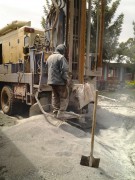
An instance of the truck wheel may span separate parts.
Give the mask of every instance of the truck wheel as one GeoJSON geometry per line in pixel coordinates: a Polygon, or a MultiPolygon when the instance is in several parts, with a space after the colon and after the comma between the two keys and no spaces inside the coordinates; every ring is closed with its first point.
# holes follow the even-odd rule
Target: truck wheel
{"type": "Polygon", "coordinates": [[[1,107],[3,112],[8,115],[12,115],[14,112],[14,107],[15,99],[13,93],[13,89],[12,91],[11,87],[7,86],[5,86],[2,88],[1,95],[1,107]]]}

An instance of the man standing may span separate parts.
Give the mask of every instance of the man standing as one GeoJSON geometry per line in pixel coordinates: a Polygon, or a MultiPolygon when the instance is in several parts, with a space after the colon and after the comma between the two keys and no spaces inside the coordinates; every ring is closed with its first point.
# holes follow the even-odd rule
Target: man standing
{"type": "Polygon", "coordinates": [[[58,118],[62,118],[64,114],[64,111],[66,111],[68,105],[69,99],[69,90],[67,85],[68,79],[68,64],[66,58],[64,57],[66,50],[66,48],[64,44],[61,44],[56,47],[56,51],[51,55],[49,57],[47,60],[48,76],[48,86],[49,84],[52,88],[52,101],[53,111],[54,115],[58,118]]]}

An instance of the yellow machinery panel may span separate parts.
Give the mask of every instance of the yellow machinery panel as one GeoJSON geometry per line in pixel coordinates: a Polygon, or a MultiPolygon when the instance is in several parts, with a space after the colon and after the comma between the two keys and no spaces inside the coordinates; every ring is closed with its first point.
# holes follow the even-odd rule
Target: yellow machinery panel
{"type": "Polygon", "coordinates": [[[16,29],[11,22],[12,25],[4,28],[0,30],[0,43],[2,47],[2,51],[0,53],[2,53],[2,60],[0,60],[3,64],[6,63],[16,63],[20,61],[24,61],[25,57],[24,59],[25,54],[23,52],[23,48],[25,47],[25,43],[24,40],[27,36],[27,46],[32,46],[34,42],[35,37],[37,34],[44,35],[44,33],[42,30],[38,30],[34,29],[29,26],[24,26],[24,23],[22,27],[19,26],[19,23],[16,25],[20,27],[16,27],[16,29]],[[11,28],[14,27],[13,29],[11,28]]]}

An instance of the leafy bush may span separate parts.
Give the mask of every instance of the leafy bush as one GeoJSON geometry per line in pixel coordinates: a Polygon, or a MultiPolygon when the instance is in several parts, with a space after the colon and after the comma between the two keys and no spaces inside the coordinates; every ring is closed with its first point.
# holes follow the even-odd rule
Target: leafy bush
{"type": "Polygon", "coordinates": [[[131,88],[135,88],[135,81],[127,81],[126,84],[127,87],[131,88]]]}

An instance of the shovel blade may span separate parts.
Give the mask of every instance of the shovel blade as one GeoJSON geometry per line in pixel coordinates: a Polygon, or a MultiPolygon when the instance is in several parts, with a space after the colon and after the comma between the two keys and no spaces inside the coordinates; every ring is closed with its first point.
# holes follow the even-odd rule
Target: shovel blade
{"type": "Polygon", "coordinates": [[[98,158],[90,157],[89,166],[91,167],[98,168],[99,167],[100,159],[101,158],[98,158]]]}
{"type": "Polygon", "coordinates": [[[82,155],[80,163],[80,165],[87,166],[89,166],[89,156],[84,156],[82,155]]]}
{"type": "Polygon", "coordinates": [[[99,167],[100,159],[101,158],[96,158],[88,156],[84,156],[82,155],[81,159],[80,164],[84,166],[88,166],[92,167],[97,168],[99,167]]]}

